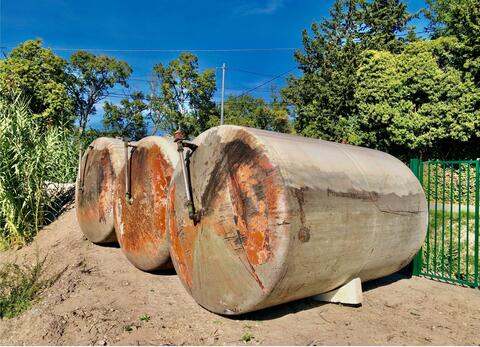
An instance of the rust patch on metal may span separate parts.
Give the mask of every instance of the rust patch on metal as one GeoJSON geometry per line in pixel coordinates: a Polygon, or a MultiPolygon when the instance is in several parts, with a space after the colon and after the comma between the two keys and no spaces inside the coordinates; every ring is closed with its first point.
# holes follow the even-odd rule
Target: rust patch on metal
{"type": "Polygon", "coordinates": [[[107,228],[113,232],[113,218],[112,214],[113,202],[113,185],[116,177],[114,171],[109,151],[108,149],[99,150],[91,149],[86,157],[86,162],[83,180],[83,188],[78,194],[77,217],[82,228],[88,234],[95,234],[99,228],[103,229],[107,228]]]}
{"type": "Polygon", "coordinates": [[[199,232],[210,230],[224,239],[226,244],[240,260],[262,290],[266,288],[255,271],[255,267],[266,263],[273,257],[275,250],[275,231],[277,227],[278,206],[283,186],[279,170],[271,161],[261,145],[254,144],[255,138],[247,133],[240,133],[239,137],[216,148],[215,151],[222,154],[215,158],[215,164],[209,177],[201,177],[209,181],[200,198],[202,210],[202,217],[200,223],[195,226],[187,217],[186,210],[181,201],[175,201],[175,197],[179,198],[180,194],[175,194],[175,184],[169,194],[169,206],[175,206],[175,209],[169,207],[169,228],[171,235],[171,254],[175,261],[177,271],[188,287],[192,289],[193,256],[196,238],[199,232]]]}
{"type": "MultiPolygon", "coordinates": [[[[218,207],[212,200],[227,192],[233,215],[228,217],[229,222],[233,222],[235,229],[235,238],[224,234],[231,243],[232,248],[244,251],[250,265],[254,266],[266,263],[272,255],[272,231],[276,214],[279,194],[281,184],[277,168],[273,165],[265,152],[258,146],[251,146],[250,142],[255,141],[248,135],[227,143],[221,151],[222,156],[213,169],[209,182],[201,199],[206,215],[218,211],[218,207]]],[[[223,218],[218,213],[216,219],[223,218]]]]}
{"type": "Polygon", "coordinates": [[[131,155],[131,204],[127,201],[125,191],[125,166],[122,170],[117,181],[116,194],[116,222],[117,238],[121,245],[123,251],[134,265],[144,270],[161,269],[172,265],[167,263],[169,258],[163,249],[167,248],[166,225],[166,211],[168,186],[173,172],[172,164],[166,159],[159,145],[143,146],[139,144],[131,155]]]}

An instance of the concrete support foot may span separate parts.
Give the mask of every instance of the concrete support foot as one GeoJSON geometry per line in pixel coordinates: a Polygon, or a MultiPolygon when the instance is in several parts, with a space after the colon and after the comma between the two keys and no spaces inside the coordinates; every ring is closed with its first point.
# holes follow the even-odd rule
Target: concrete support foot
{"type": "Polygon", "coordinates": [[[329,292],[314,296],[313,299],[317,301],[325,302],[338,303],[353,305],[361,305],[363,299],[361,282],[360,278],[356,278],[338,288],[329,292]]]}

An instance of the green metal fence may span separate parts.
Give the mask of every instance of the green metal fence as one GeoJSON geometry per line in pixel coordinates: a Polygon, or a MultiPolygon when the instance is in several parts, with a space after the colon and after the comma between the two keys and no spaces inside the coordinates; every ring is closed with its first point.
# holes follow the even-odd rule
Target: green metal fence
{"type": "Polygon", "coordinates": [[[421,161],[413,158],[410,162],[410,167],[423,186],[428,203],[429,211],[429,220],[426,239],[421,249],[414,259],[413,266],[413,274],[479,288],[479,182],[480,160],[446,161],[421,161]]]}

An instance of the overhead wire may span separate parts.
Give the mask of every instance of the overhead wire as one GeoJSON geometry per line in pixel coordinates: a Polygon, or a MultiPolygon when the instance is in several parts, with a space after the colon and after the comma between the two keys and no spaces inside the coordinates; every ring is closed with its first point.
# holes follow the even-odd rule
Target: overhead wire
{"type": "MultiPolygon", "coordinates": [[[[284,51],[287,52],[302,49],[302,47],[271,47],[249,48],[216,48],[210,49],[206,48],[194,49],[145,49],[99,48],[83,48],[61,47],[46,47],[54,51],[77,51],[81,50],[85,51],[102,52],[135,53],[181,53],[185,52],[202,53],[221,53],[223,52],[228,53],[230,52],[234,53],[255,52],[280,52],[284,51]]],[[[429,29],[420,31],[415,31],[414,34],[419,34],[430,33],[429,29]]],[[[15,46],[0,46],[0,50],[6,49],[10,50],[15,48],[15,46]]],[[[405,36],[409,35],[409,32],[395,34],[398,36],[405,36]]]]}
{"type": "MultiPolygon", "coordinates": [[[[279,47],[257,48],[227,48],[205,49],[127,49],[93,48],[78,48],[56,47],[46,47],[54,51],[84,51],[107,52],[132,53],[181,53],[186,52],[209,53],[232,52],[254,52],[277,51],[290,51],[297,50],[297,47],[279,47]]],[[[6,46],[1,48],[12,49],[16,47],[10,46],[6,46]]]]}
{"type": "Polygon", "coordinates": [[[298,68],[298,66],[296,66],[292,68],[278,75],[277,75],[270,79],[252,88],[245,91],[241,94],[238,96],[240,97],[244,96],[272,82],[277,79],[282,77],[298,68]]]}

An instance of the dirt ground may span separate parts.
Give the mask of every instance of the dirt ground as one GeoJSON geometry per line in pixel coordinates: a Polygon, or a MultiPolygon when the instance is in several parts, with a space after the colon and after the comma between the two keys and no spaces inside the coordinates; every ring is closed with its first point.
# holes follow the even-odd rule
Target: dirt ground
{"type": "Polygon", "coordinates": [[[42,299],[19,317],[8,320],[0,320],[0,344],[7,344],[132,345],[211,345],[237,344],[304,345],[348,345],[352,344],[411,345],[427,344],[434,345],[480,345],[480,291],[418,278],[409,279],[398,275],[364,284],[364,303],[361,308],[319,303],[311,299],[306,299],[238,317],[223,317],[206,311],[189,296],[174,273],[154,274],[142,272],[130,265],[118,247],[104,247],[93,245],[84,238],[77,224],[74,210],[70,209],[55,222],[40,232],[34,243],[20,250],[0,253],[0,262],[13,261],[34,261],[36,254],[48,257],[48,271],[52,274],[64,271],[59,280],[43,294],[42,299]],[[250,342],[244,342],[241,337],[252,336],[250,342]],[[145,315],[151,318],[143,321],[139,318],[145,315]]]}

